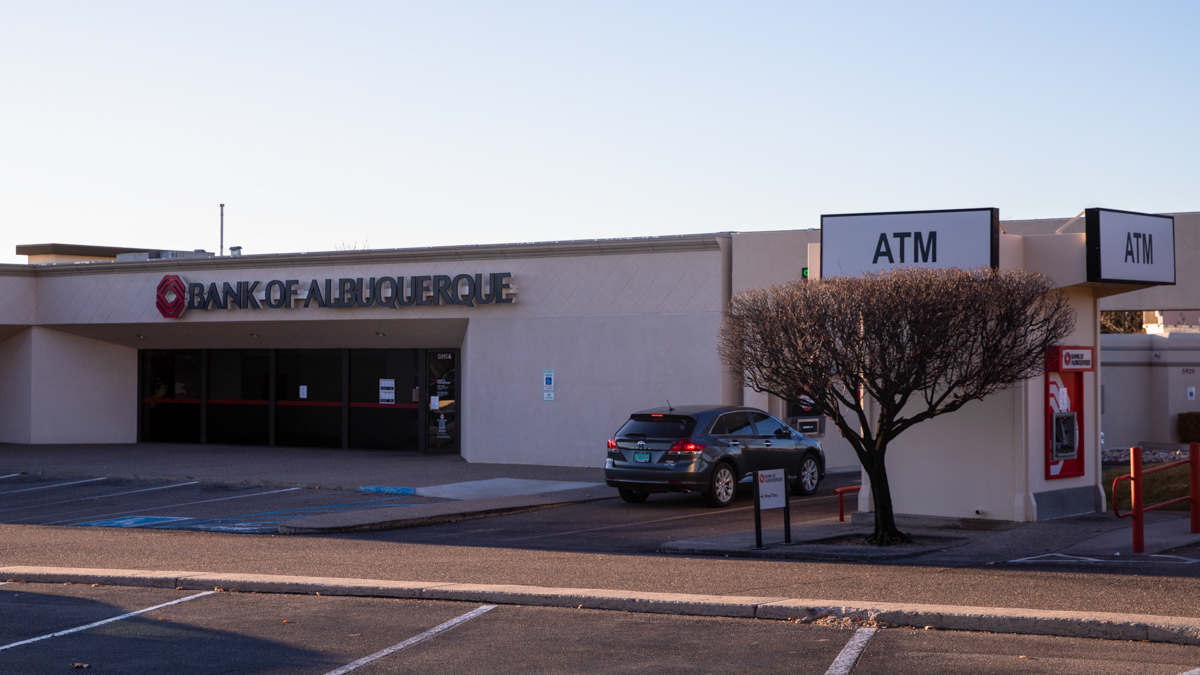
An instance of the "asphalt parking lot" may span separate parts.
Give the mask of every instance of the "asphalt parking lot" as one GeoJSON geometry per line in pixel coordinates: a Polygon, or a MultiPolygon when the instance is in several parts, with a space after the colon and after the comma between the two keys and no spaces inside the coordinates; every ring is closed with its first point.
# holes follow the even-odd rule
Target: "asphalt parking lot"
{"type": "MultiPolygon", "coordinates": [[[[96,477],[56,478],[16,474],[0,476],[0,523],[19,524],[207,531],[252,534],[275,534],[281,521],[305,516],[443,501],[432,497],[369,494],[338,488],[315,488],[273,484],[232,484],[185,480],[148,480],[96,477]]],[[[511,515],[399,531],[357,535],[410,542],[453,543],[521,548],[621,552],[656,552],[664,541],[753,528],[753,508],[749,490],[742,490],[732,507],[717,510],[706,506],[700,494],[655,494],[644,504],[625,504],[611,488],[600,488],[612,494],[612,498],[511,515]]],[[[836,516],[835,487],[856,482],[857,474],[832,474],[823,482],[816,496],[791,498],[794,523],[836,516]]],[[[765,527],[782,525],[782,510],[764,512],[765,527]]]]}
{"type": "Polygon", "coordinates": [[[281,520],[309,515],[432,502],[440,500],[415,496],[375,495],[339,489],[320,489],[282,485],[229,484],[184,480],[141,480],[101,477],[54,478],[16,474],[0,476],[0,523],[178,529],[250,533],[274,533],[281,520]]]}
{"type": "Polygon", "coordinates": [[[57,673],[78,668],[100,673],[225,673],[596,672],[657,672],[828,673],[1116,673],[1179,674],[1200,664],[1200,648],[1178,645],[892,628],[862,631],[860,627],[742,619],[687,617],[603,611],[370,598],[190,591],[128,587],[13,583],[0,586],[0,666],[2,672],[57,673]]]}

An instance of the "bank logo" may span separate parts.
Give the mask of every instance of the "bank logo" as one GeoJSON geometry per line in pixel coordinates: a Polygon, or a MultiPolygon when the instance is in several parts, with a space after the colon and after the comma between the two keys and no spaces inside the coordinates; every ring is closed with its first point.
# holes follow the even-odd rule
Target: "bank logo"
{"type": "Polygon", "coordinates": [[[156,306],[161,315],[165,318],[178,318],[186,308],[185,285],[182,279],[175,275],[165,275],[158,285],[156,297],[156,306]]]}

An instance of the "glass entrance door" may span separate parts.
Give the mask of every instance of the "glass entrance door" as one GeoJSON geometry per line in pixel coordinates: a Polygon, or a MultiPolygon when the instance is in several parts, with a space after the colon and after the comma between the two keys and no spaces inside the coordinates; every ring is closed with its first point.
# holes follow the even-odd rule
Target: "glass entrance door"
{"type": "Polygon", "coordinates": [[[438,453],[450,453],[459,451],[459,437],[457,421],[458,410],[458,349],[448,350],[428,350],[426,354],[426,389],[425,393],[427,429],[426,443],[427,451],[438,453]]]}

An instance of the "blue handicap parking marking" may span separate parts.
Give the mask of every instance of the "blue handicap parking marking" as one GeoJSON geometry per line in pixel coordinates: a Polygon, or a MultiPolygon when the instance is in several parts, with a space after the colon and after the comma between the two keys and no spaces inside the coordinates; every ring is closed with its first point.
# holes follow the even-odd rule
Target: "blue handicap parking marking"
{"type": "Polygon", "coordinates": [[[407,506],[410,504],[380,504],[392,501],[400,497],[381,498],[312,506],[207,519],[181,519],[189,522],[149,524],[156,529],[178,529],[225,532],[254,533],[276,532],[279,524],[284,519],[331,513],[341,513],[365,510],[376,506],[385,507],[407,506]]]}
{"type": "Polygon", "coordinates": [[[177,517],[127,516],[129,517],[116,518],[82,523],[77,524],[80,526],[113,527],[130,528],[138,527],[142,527],[177,521],[191,520],[191,518],[177,517]]]}

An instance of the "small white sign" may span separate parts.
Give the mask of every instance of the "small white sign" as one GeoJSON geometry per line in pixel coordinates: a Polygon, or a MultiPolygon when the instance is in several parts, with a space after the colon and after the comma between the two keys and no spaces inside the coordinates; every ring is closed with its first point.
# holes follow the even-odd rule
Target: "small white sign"
{"type": "Polygon", "coordinates": [[[379,381],[379,404],[395,404],[395,379],[381,379],[379,381]]]}
{"type": "Polygon", "coordinates": [[[430,411],[438,411],[440,408],[440,401],[439,396],[430,396],[430,411]]]}
{"type": "Polygon", "coordinates": [[[1061,367],[1061,371],[1089,371],[1093,369],[1093,351],[1091,348],[1081,349],[1069,349],[1065,348],[1060,351],[1062,360],[1061,367]]]}
{"type": "Polygon", "coordinates": [[[551,401],[555,400],[555,393],[552,391],[547,391],[543,393],[544,401],[551,401]]]}
{"type": "Polygon", "coordinates": [[[756,479],[758,483],[760,509],[764,510],[785,507],[786,503],[785,488],[786,490],[786,469],[777,469],[773,470],[761,471],[756,472],[756,479]]]}
{"type": "Polygon", "coordinates": [[[554,391],[555,388],[554,383],[554,369],[545,369],[543,372],[543,387],[544,391],[554,391]]]}
{"type": "Polygon", "coordinates": [[[1194,385],[1187,388],[1187,401],[1196,401],[1196,394],[1194,385]]]}
{"type": "Polygon", "coordinates": [[[299,385],[299,399],[307,399],[308,395],[308,389],[307,385],[299,385]]]}

